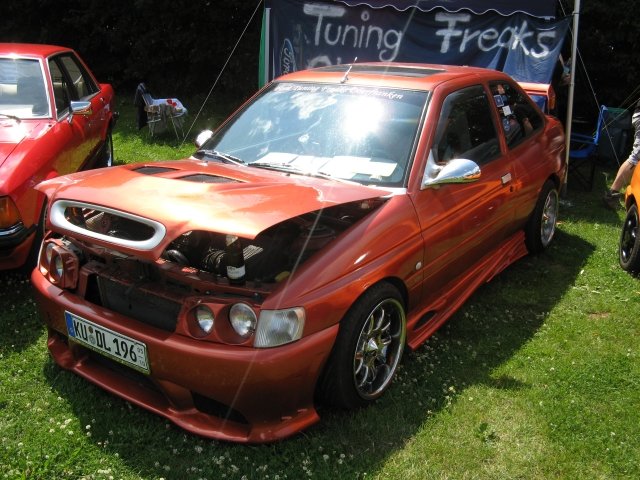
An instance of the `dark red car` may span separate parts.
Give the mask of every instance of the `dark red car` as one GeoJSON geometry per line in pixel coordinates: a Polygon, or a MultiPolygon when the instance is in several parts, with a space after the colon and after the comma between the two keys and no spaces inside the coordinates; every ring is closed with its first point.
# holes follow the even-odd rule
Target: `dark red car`
{"type": "Polygon", "coordinates": [[[111,86],[98,83],[74,50],[57,46],[5,43],[0,43],[0,270],[23,266],[31,253],[34,260],[42,236],[41,219],[45,200],[44,195],[33,188],[39,182],[60,175],[91,167],[110,166],[113,160],[111,133],[115,120],[114,111],[114,93],[111,86]]]}
{"type": "Polygon", "coordinates": [[[418,348],[479,287],[522,256],[542,251],[554,237],[558,206],[558,191],[565,175],[564,132],[558,120],[544,115],[515,81],[500,72],[474,68],[431,65],[357,64],[297,72],[276,80],[255,95],[204,142],[190,159],[161,163],[141,163],[59,177],[37,187],[49,198],[48,226],[40,260],[31,277],[40,311],[49,329],[48,348],[57,363],[122,398],[164,416],[189,431],[208,437],[241,442],[267,442],[286,437],[318,421],[317,401],[349,409],[376,401],[390,385],[405,347],[418,348]]]}

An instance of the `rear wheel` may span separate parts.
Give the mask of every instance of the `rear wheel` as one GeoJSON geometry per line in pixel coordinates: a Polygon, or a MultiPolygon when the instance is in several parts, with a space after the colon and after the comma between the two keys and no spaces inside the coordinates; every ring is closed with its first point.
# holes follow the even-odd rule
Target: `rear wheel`
{"type": "Polygon", "coordinates": [[[639,218],[637,205],[633,204],[628,210],[622,229],[619,245],[619,261],[622,268],[627,271],[633,273],[638,273],[640,270],[640,251],[639,226],[639,218]]]}
{"type": "Polygon", "coordinates": [[[349,409],[367,405],[381,396],[388,388],[394,376],[404,349],[406,334],[406,318],[401,296],[395,287],[385,282],[373,287],[360,298],[342,320],[336,342],[320,383],[320,395],[322,400],[337,407],[349,409]]]}
{"type": "Polygon", "coordinates": [[[529,253],[536,254],[542,252],[551,242],[555,233],[557,219],[558,215],[559,201],[557,189],[552,181],[547,180],[544,184],[534,209],[525,227],[525,242],[529,253]]]}

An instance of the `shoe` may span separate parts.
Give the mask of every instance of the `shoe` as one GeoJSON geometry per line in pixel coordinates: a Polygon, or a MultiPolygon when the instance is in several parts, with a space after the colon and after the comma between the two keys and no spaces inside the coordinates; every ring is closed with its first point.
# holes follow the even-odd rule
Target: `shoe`
{"type": "Polygon", "coordinates": [[[606,206],[610,209],[615,211],[622,207],[622,199],[623,197],[621,192],[615,192],[607,191],[604,196],[603,200],[606,206]]]}

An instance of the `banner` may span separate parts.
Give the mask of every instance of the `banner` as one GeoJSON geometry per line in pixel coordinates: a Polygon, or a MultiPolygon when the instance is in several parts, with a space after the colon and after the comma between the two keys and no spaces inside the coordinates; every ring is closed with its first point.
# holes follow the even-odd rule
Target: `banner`
{"type": "Polygon", "coordinates": [[[356,61],[408,62],[479,66],[504,71],[519,81],[550,83],[551,79],[569,24],[569,19],[547,20],[520,13],[504,16],[494,11],[478,14],[465,10],[452,12],[438,8],[425,12],[416,8],[400,11],[392,7],[371,8],[367,5],[348,6],[340,2],[292,0],[265,0],[265,12],[263,30],[263,81],[292,71],[356,61]]]}

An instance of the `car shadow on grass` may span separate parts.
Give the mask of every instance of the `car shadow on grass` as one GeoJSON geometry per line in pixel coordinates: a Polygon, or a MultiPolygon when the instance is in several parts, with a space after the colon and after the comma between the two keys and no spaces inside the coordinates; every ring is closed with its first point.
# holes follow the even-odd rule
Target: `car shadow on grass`
{"type": "Polygon", "coordinates": [[[27,274],[19,271],[0,271],[0,320],[0,352],[19,352],[29,347],[41,336],[44,325],[37,314],[37,310],[34,302],[30,282],[27,274]]]}
{"type": "Polygon", "coordinates": [[[468,386],[480,385],[502,390],[515,390],[529,387],[518,380],[507,376],[492,377],[492,372],[509,359],[537,333],[549,313],[573,284],[595,247],[579,237],[559,230],[555,241],[543,255],[524,257],[478,290],[460,310],[418,350],[406,353],[392,388],[370,408],[346,412],[320,407],[321,421],[309,429],[281,442],[269,445],[247,446],[207,440],[188,434],[160,417],[149,413],[88,384],[71,373],[63,372],[49,360],[43,371],[55,391],[69,403],[82,424],[91,425],[92,436],[88,441],[111,455],[116,455],[142,477],[189,478],[266,478],[256,472],[268,473],[273,478],[307,478],[311,471],[314,478],[362,478],[364,472],[375,472],[388,458],[401,449],[439,412],[451,405],[468,386]],[[185,471],[193,475],[181,476],[185,471]],[[132,448],[136,444],[145,448],[132,448]]]}

